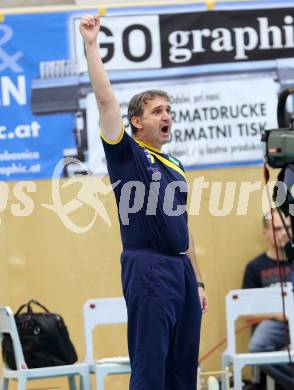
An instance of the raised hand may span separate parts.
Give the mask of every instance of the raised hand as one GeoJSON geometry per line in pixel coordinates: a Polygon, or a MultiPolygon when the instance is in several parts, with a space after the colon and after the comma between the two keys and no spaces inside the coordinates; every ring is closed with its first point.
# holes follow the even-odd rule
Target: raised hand
{"type": "Polygon", "coordinates": [[[80,31],[85,43],[90,44],[96,42],[98,33],[100,29],[100,19],[98,15],[94,15],[89,14],[82,16],[82,17],[80,21],[80,28],[79,26],[80,31]]]}

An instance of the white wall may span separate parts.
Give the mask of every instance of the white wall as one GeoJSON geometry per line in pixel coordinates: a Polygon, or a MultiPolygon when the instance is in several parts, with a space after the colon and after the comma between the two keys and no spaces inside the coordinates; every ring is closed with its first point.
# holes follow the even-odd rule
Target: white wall
{"type": "Polygon", "coordinates": [[[76,0],[0,0],[0,8],[22,7],[35,6],[40,6],[45,5],[43,6],[53,5],[57,5],[74,4],[76,0]]]}
{"type": "MultiPolygon", "coordinates": [[[[99,0],[101,1],[93,0],[74,0],[77,5],[96,5],[106,4],[110,5],[114,4],[116,5],[121,4],[119,5],[138,4],[152,4],[150,5],[157,4],[169,4],[178,3],[176,4],[184,3],[188,3],[188,0],[136,0],[99,0]]],[[[204,0],[196,0],[193,2],[198,3],[196,2],[202,3],[206,1],[204,0]]]]}
{"type": "MultiPolygon", "coordinates": [[[[75,4],[80,6],[87,5],[93,5],[95,6],[103,4],[113,5],[144,4],[170,4],[175,3],[179,4],[189,2],[184,0],[0,0],[0,8],[22,7],[35,6],[39,6],[62,5],[75,4]]],[[[195,3],[199,2],[202,3],[206,0],[195,0],[195,3]]]]}

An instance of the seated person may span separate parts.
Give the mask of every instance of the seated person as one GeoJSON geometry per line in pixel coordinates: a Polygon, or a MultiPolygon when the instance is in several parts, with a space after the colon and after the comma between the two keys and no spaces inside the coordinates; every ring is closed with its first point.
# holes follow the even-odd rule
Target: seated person
{"type": "MultiPolygon", "coordinates": [[[[242,288],[259,288],[270,287],[280,285],[280,281],[274,237],[270,215],[270,213],[263,218],[263,235],[267,244],[267,250],[247,264],[244,274],[242,288]]],[[[285,327],[288,327],[283,320],[282,313],[270,316],[262,317],[250,317],[251,320],[260,321],[254,330],[249,345],[249,352],[264,352],[280,350],[286,348],[286,332],[285,327]]],[[[288,262],[285,257],[284,246],[289,239],[278,211],[274,210],[273,214],[276,238],[280,263],[282,280],[284,282],[291,282],[291,270],[288,262]]],[[[282,389],[287,389],[294,388],[294,371],[286,364],[280,365],[263,366],[263,371],[275,379],[282,389]]],[[[290,235],[292,234],[290,222],[290,218],[284,218],[286,226],[289,230],[290,235]]],[[[256,386],[249,388],[260,389],[261,387],[256,386]]]]}

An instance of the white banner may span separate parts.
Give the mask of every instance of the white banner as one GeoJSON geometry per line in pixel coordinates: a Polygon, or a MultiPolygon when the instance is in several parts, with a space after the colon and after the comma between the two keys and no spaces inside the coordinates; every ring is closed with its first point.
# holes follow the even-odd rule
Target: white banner
{"type": "MultiPolygon", "coordinates": [[[[101,27],[99,35],[100,54],[107,70],[118,69],[122,70],[127,69],[152,69],[161,67],[161,50],[159,26],[159,15],[138,15],[134,16],[112,17],[101,17],[101,27]]],[[[87,73],[87,63],[85,53],[83,40],[79,31],[79,27],[80,19],[74,19],[74,43],[75,61],[77,62],[79,73],[87,73]]]]}
{"type": "MultiPolygon", "coordinates": [[[[159,83],[132,83],[116,85],[115,90],[120,103],[126,127],[129,131],[126,118],[128,102],[134,94],[154,87],[164,89],[171,97],[173,118],[172,141],[163,147],[163,151],[179,159],[187,169],[205,167],[210,165],[235,164],[239,162],[255,162],[263,158],[261,138],[261,132],[266,129],[275,128],[277,124],[276,113],[278,85],[272,78],[260,75],[256,78],[206,81],[200,82],[196,79],[170,80],[159,83]]],[[[89,93],[86,104],[87,110],[90,170],[98,174],[106,174],[105,160],[101,142],[98,136],[98,115],[94,95],[89,93]]]]}

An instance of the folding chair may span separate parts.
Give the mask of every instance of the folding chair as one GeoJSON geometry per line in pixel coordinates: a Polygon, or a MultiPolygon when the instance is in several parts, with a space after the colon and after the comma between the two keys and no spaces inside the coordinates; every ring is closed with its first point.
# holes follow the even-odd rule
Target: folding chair
{"type": "Polygon", "coordinates": [[[69,365],[39,368],[28,368],[24,358],[23,352],[20,341],[13,313],[9,307],[0,307],[0,346],[2,346],[2,341],[4,334],[8,334],[11,336],[16,364],[16,369],[14,370],[8,368],[4,361],[2,376],[2,380],[0,388],[2,390],[8,390],[9,380],[18,380],[18,390],[26,390],[26,385],[28,380],[39,379],[44,379],[56,377],[68,377],[70,390],[76,390],[75,379],[76,374],[80,376],[80,389],[85,390],[90,390],[91,386],[90,385],[89,370],[88,365],[84,363],[80,363],[69,365]]]}
{"type": "Polygon", "coordinates": [[[95,373],[97,390],[103,390],[105,377],[106,375],[119,374],[127,374],[131,372],[129,357],[104,358],[106,359],[95,360],[93,346],[93,332],[96,326],[106,324],[112,324],[127,323],[127,311],[124,298],[120,297],[116,298],[111,298],[91,299],[86,301],[83,307],[84,315],[85,344],[86,348],[86,356],[85,361],[89,364],[91,373],[95,373]]]}
{"type": "MultiPolygon", "coordinates": [[[[282,303],[281,287],[271,287],[269,288],[243,289],[230,291],[226,297],[227,340],[227,348],[222,357],[222,368],[223,370],[231,364],[233,367],[234,389],[238,390],[242,389],[242,370],[245,365],[261,365],[285,363],[289,363],[289,358],[287,350],[269,352],[247,353],[236,353],[236,346],[235,322],[239,316],[275,313],[282,313],[283,310],[282,303]]],[[[294,357],[294,298],[291,283],[284,288],[284,296],[286,316],[288,320],[289,333],[290,339],[290,350],[292,362],[294,357]]],[[[222,381],[222,388],[225,389],[225,379],[223,376],[222,381]]]]}

